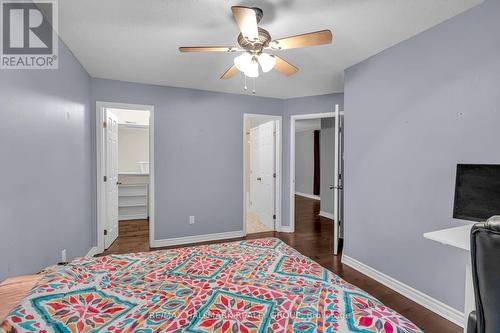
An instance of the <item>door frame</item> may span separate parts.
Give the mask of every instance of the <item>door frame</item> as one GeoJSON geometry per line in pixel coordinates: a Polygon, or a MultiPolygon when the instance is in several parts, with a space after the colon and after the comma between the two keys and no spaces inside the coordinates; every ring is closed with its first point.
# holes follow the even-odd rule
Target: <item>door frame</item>
{"type": "MultiPolygon", "coordinates": [[[[295,232],[295,136],[296,120],[314,119],[331,118],[335,118],[335,112],[329,112],[308,114],[292,115],[290,119],[290,158],[289,162],[290,168],[290,185],[289,209],[290,223],[289,232],[295,232]]],[[[343,111],[340,111],[339,115],[343,115],[343,111]]]]}
{"type": "Polygon", "coordinates": [[[104,111],[107,108],[111,108],[150,111],[149,140],[149,160],[150,164],[149,185],[149,239],[150,247],[153,243],[154,237],[154,202],[155,204],[154,195],[154,178],[155,171],[154,164],[154,106],[137,104],[119,103],[96,101],[96,119],[95,128],[96,150],[96,236],[96,253],[101,253],[105,251],[104,242],[104,228],[106,215],[106,209],[105,200],[106,195],[105,190],[105,184],[103,180],[105,172],[105,139],[103,123],[106,121],[104,111]]]}
{"type": "Polygon", "coordinates": [[[243,172],[243,225],[242,231],[245,236],[247,235],[246,216],[247,216],[246,197],[247,192],[245,167],[247,162],[247,151],[246,132],[245,125],[248,118],[263,118],[275,121],[276,126],[275,129],[276,134],[275,145],[275,169],[276,173],[275,190],[275,209],[276,219],[274,223],[274,231],[282,231],[282,216],[281,212],[282,198],[282,128],[282,116],[244,113],[243,116],[243,126],[242,130],[243,144],[243,164],[242,168],[243,172]]]}

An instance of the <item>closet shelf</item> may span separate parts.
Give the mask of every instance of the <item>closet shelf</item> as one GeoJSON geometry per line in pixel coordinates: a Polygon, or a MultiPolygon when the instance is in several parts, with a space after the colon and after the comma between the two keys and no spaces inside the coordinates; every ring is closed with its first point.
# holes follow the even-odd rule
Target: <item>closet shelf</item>
{"type": "Polygon", "coordinates": [[[149,198],[149,188],[148,184],[121,184],[118,189],[119,193],[119,220],[125,220],[144,219],[148,218],[149,214],[148,208],[149,198]]]}

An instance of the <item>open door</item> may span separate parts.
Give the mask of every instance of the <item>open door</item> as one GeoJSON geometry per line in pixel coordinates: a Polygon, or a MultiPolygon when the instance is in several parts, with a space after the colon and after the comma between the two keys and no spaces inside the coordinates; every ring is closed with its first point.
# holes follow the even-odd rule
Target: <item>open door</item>
{"type": "Polygon", "coordinates": [[[251,209],[259,218],[260,222],[271,230],[275,229],[274,223],[275,215],[275,129],[275,121],[269,121],[250,130],[252,143],[251,156],[251,170],[250,175],[251,179],[250,183],[251,189],[251,209]]]}
{"type": "Polygon", "coordinates": [[[342,217],[342,205],[341,205],[343,190],[342,177],[343,155],[342,149],[343,145],[342,138],[342,114],[341,116],[339,105],[336,105],[335,110],[335,121],[334,136],[335,140],[334,145],[334,184],[333,188],[334,192],[334,207],[333,211],[334,215],[334,255],[338,255],[339,249],[340,225],[342,217]]]}
{"type": "Polygon", "coordinates": [[[104,229],[104,245],[105,249],[109,248],[111,244],[115,241],[118,236],[118,162],[118,117],[108,110],[105,110],[106,127],[105,130],[105,190],[106,191],[105,204],[106,215],[104,229]]]}

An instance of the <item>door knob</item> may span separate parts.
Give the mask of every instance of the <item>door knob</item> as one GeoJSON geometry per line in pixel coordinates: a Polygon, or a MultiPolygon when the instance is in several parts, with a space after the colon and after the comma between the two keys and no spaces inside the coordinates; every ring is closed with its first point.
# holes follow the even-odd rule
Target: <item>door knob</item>
{"type": "Polygon", "coordinates": [[[329,188],[330,190],[334,189],[334,185],[330,185],[329,188]]]}
{"type": "Polygon", "coordinates": [[[262,181],[262,178],[261,177],[257,177],[257,181],[262,181]]]}
{"type": "Polygon", "coordinates": [[[117,180],[116,185],[122,185],[122,182],[118,181],[117,180]]]}

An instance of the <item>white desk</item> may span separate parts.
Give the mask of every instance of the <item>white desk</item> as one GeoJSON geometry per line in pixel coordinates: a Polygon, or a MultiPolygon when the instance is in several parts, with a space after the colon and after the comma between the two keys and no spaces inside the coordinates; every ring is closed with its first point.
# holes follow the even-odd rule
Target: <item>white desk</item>
{"type": "Polygon", "coordinates": [[[467,255],[465,271],[466,276],[465,283],[464,331],[465,333],[467,329],[467,320],[469,313],[475,309],[474,291],[473,287],[472,278],[470,248],[470,232],[473,224],[463,226],[445,229],[432,232],[424,233],[424,237],[431,240],[467,251],[467,255]]]}

